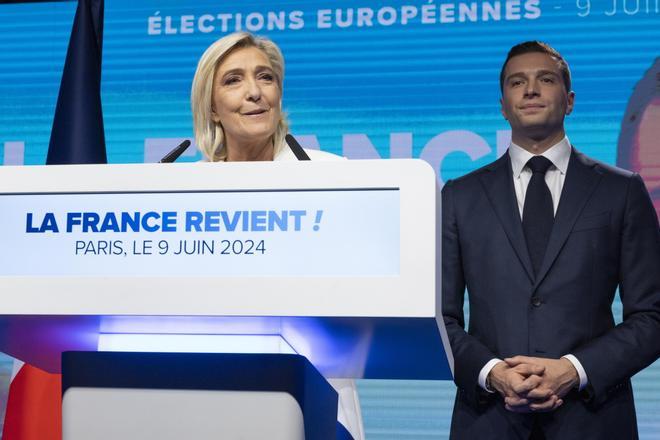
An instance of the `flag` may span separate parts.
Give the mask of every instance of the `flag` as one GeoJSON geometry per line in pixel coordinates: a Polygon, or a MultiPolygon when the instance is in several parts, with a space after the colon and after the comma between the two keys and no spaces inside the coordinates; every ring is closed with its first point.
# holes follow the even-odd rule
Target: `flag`
{"type": "Polygon", "coordinates": [[[107,163],[100,90],[101,82],[103,20],[104,0],[79,0],[72,29],[57,102],[46,163],[55,164],[107,163]]]}
{"type": "MultiPolygon", "coordinates": [[[[79,0],[73,23],[55,113],[46,164],[57,164],[107,163],[100,90],[104,0],[79,0]]],[[[30,365],[18,361],[14,364],[16,372],[10,384],[2,440],[58,440],[62,439],[61,375],[49,373],[30,365]]]]}
{"type": "Polygon", "coordinates": [[[2,440],[58,440],[62,438],[61,383],[61,375],[49,373],[19,361],[15,361],[14,369],[15,373],[12,378],[8,395],[5,419],[2,435],[2,440]]]}

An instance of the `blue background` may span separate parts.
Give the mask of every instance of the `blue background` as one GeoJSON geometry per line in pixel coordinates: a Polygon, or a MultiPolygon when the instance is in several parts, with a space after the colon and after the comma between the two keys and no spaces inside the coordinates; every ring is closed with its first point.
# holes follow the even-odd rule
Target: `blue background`
{"type": "MultiPolygon", "coordinates": [[[[584,154],[614,164],[621,122],[633,88],[660,53],[660,12],[657,0],[537,0],[474,2],[479,12],[477,21],[438,23],[422,23],[422,6],[435,9],[437,22],[441,5],[454,5],[457,13],[460,2],[411,1],[404,4],[416,7],[419,14],[406,24],[337,27],[319,29],[316,25],[317,10],[368,7],[375,11],[388,6],[400,11],[403,1],[277,1],[253,0],[234,2],[199,0],[190,5],[178,0],[106,1],[102,93],[109,163],[145,162],[145,141],[168,144],[167,138],[192,138],[189,92],[198,57],[209,44],[225,34],[217,29],[206,34],[195,27],[191,34],[148,34],[149,17],[161,17],[162,30],[168,15],[176,25],[182,15],[255,13],[303,11],[303,28],[256,32],[274,39],[286,57],[284,108],[289,113],[293,132],[309,147],[317,140],[321,149],[350,157],[421,157],[433,164],[441,183],[496,159],[498,131],[505,137],[508,126],[499,113],[499,70],[509,48],[522,40],[537,39],[547,41],[560,51],[571,64],[577,108],[567,120],[569,138],[584,154]],[[484,21],[480,14],[485,3],[502,5],[502,19],[484,21]],[[505,5],[521,5],[521,19],[506,20],[505,5]],[[523,18],[526,3],[541,11],[537,18],[523,18]]],[[[64,58],[76,2],[41,3],[0,5],[0,160],[11,163],[44,164],[64,58]],[[24,154],[4,154],[15,142],[24,143],[24,154]]],[[[359,381],[367,439],[425,439],[447,437],[454,390],[452,383],[405,381],[359,381]]],[[[634,377],[641,438],[660,438],[660,362],[634,377]]],[[[622,312],[617,299],[614,312],[619,320],[622,312]]],[[[6,360],[4,382],[11,364],[6,360]]],[[[199,160],[198,154],[182,160],[199,160]]]]}

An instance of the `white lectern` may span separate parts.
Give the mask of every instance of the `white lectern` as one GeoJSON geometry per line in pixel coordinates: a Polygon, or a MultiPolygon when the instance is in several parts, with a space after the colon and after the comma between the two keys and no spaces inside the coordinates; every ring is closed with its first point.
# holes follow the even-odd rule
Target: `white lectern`
{"type": "Polygon", "coordinates": [[[438,193],[434,171],[421,160],[196,164],[85,165],[0,168],[0,282],[4,297],[0,304],[0,350],[53,373],[61,370],[61,352],[72,350],[261,352],[296,353],[305,357],[326,377],[418,379],[450,379],[453,363],[441,317],[439,296],[438,193]],[[169,349],[178,340],[182,350],[169,349]]]}

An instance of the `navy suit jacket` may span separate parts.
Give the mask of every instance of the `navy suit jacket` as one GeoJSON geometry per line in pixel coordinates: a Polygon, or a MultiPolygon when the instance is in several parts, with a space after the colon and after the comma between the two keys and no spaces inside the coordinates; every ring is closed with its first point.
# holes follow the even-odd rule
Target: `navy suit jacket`
{"type": "Polygon", "coordinates": [[[455,382],[458,388],[451,429],[453,439],[528,439],[533,421],[539,422],[548,439],[637,438],[637,429],[630,377],[660,357],[660,231],[657,217],[643,182],[638,175],[598,163],[573,149],[545,258],[535,278],[528,253],[514,190],[510,160],[508,154],[487,166],[446,184],[442,192],[442,301],[444,318],[455,360],[455,382]],[[582,393],[570,392],[556,411],[542,414],[515,414],[506,410],[499,394],[487,394],[477,385],[478,373],[490,359],[522,355],[557,358],[569,353],[575,355],[585,369],[590,384],[582,393]],[[623,306],[624,321],[616,326],[610,309],[618,286],[623,306]],[[463,304],[466,287],[469,298],[469,327],[464,330],[463,304]]]}

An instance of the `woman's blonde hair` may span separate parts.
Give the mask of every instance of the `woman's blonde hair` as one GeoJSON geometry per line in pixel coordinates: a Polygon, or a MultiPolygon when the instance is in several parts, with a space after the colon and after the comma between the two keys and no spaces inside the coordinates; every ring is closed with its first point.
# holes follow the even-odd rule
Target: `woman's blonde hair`
{"type": "MultiPolygon", "coordinates": [[[[214,78],[217,67],[231,52],[239,48],[254,47],[262,51],[268,58],[272,66],[280,92],[282,92],[284,73],[284,60],[281,52],[275,43],[268,39],[245,32],[236,32],[221,38],[208,47],[200,59],[193,80],[191,94],[191,103],[195,138],[197,145],[208,161],[224,161],[227,155],[224,131],[221,124],[214,122],[212,118],[212,99],[214,78]]],[[[280,100],[280,119],[273,137],[274,152],[277,153],[283,144],[288,128],[288,122],[285,115],[281,110],[281,97],[280,100]]]]}

